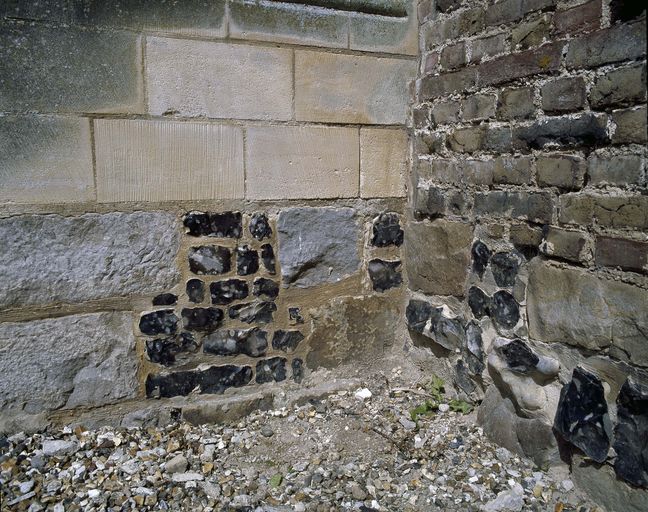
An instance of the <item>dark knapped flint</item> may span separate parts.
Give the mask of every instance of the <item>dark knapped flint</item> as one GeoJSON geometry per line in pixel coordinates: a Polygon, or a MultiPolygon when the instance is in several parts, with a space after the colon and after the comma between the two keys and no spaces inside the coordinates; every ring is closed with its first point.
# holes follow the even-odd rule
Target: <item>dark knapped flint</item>
{"type": "Polygon", "coordinates": [[[485,367],[484,360],[482,333],[481,328],[475,322],[470,322],[466,328],[466,343],[464,353],[464,358],[468,366],[469,371],[474,375],[480,375],[483,371],[485,367]]]}
{"type": "Polygon", "coordinates": [[[223,305],[228,304],[235,300],[243,299],[248,296],[249,292],[248,284],[244,280],[238,279],[230,279],[227,280],[210,283],[210,291],[211,299],[213,304],[223,305]]]}
{"type": "Polygon", "coordinates": [[[368,270],[374,291],[383,292],[389,289],[397,287],[402,284],[402,274],[397,269],[401,266],[401,261],[387,261],[376,259],[372,259],[368,265],[368,270]]]}
{"type": "Polygon", "coordinates": [[[482,277],[492,253],[484,243],[480,241],[477,241],[473,244],[471,252],[473,261],[473,270],[481,277],[482,277]]]}
{"type": "Polygon", "coordinates": [[[474,316],[477,318],[481,318],[489,314],[489,310],[491,303],[491,299],[484,291],[477,287],[473,286],[468,290],[468,303],[474,316]]]}
{"type": "Polygon", "coordinates": [[[181,313],[183,320],[186,329],[191,331],[210,332],[218,328],[222,321],[224,314],[222,310],[218,308],[184,308],[181,313]]]}
{"type": "Polygon", "coordinates": [[[203,351],[207,353],[226,356],[231,355],[245,354],[251,357],[257,357],[265,355],[268,346],[267,339],[267,333],[256,328],[241,330],[234,329],[226,330],[219,330],[207,336],[203,340],[203,351]]]}
{"type": "Polygon", "coordinates": [[[188,230],[188,234],[192,236],[207,236],[210,232],[210,223],[209,214],[201,212],[191,212],[184,216],[183,223],[188,230]]]}
{"type": "Polygon", "coordinates": [[[288,309],[289,319],[289,323],[292,325],[302,324],[304,323],[304,319],[302,315],[299,307],[289,307],[288,309]]]}
{"type": "Polygon", "coordinates": [[[304,335],[300,331],[292,330],[288,331],[282,330],[276,330],[273,336],[272,343],[272,347],[277,350],[281,350],[290,353],[295,350],[300,342],[304,339],[304,335]]]}
{"type": "Polygon", "coordinates": [[[264,296],[270,299],[274,299],[278,296],[279,292],[279,284],[276,282],[269,279],[263,278],[259,278],[254,281],[253,295],[258,296],[264,296]]]}
{"type": "Polygon", "coordinates": [[[184,225],[188,228],[188,234],[194,236],[207,236],[223,238],[240,238],[242,231],[242,216],[240,212],[209,213],[195,212],[191,212],[187,214],[183,220],[184,225]]]}
{"type": "Polygon", "coordinates": [[[273,302],[263,301],[255,301],[257,302],[236,305],[229,308],[229,317],[233,319],[238,318],[241,322],[250,323],[256,322],[261,323],[270,323],[273,319],[273,312],[277,309],[275,304],[273,302]]]}
{"type": "Polygon", "coordinates": [[[139,328],[142,333],[146,335],[175,334],[177,330],[178,317],[175,315],[173,310],[160,310],[143,315],[140,319],[139,328]]]}
{"type": "Polygon", "coordinates": [[[437,320],[432,322],[432,330],[434,334],[434,340],[443,347],[449,350],[453,350],[464,345],[465,335],[465,329],[460,320],[456,318],[447,318],[440,315],[437,320]]]}
{"type": "Polygon", "coordinates": [[[422,333],[428,320],[429,320],[432,313],[432,305],[427,302],[419,300],[411,299],[406,308],[406,320],[409,329],[418,333],[422,333]]]}
{"type": "Polygon", "coordinates": [[[467,394],[472,393],[476,388],[475,384],[472,380],[469,373],[463,360],[459,359],[456,364],[455,369],[455,377],[454,379],[457,386],[467,394]]]}
{"type": "Polygon", "coordinates": [[[178,336],[161,339],[147,340],[146,344],[147,355],[150,361],[156,363],[166,366],[172,365],[175,361],[175,356],[180,353],[187,352],[195,352],[198,348],[198,344],[192,334],[188,332],[183,332],[178,336]]]}
{"type": "Polygon", "coordinates": [[[189,264],[191,272],[198,274],[207,274],[212,275],[223,274],[229,272],[231,268],[231,254],[229,249],[219,246],[203,246],[199,247],[192,247],[189,252],[189,264]]]}
{"type": "Polygon", "coordinates": [[[292,376],[293,380],[297,383],[301,383],[303,379],[304,375],[304,367],[302,359],[297,358],[293,360],[291,364],[292,370],[292,376]]]}
{"type": "Polygon", "coordinates": [[[157,388],[160,397],[186,396],[195,389],[202,394],[220,394],[230,387],[240,387],[249,383],[252,378],[252,369],[248,366],[223,365],[211,367],[202,371],[183,371],[164,375],[148,374],[146,382],[146,391],[147,397],[153,396],[157,388]]]}
{"type": "Polygon", "coordinates": [[[254,274],[259,270],[259,256],[257,251],[246,245],[238,247],[236,251],[237,255],[237,274],[242,276],[254,274]]]}
{"type": "Polygon", "coordinates": [[[493,295],[491,303],[490,312],[491,318],[499,325],[505,328],[512,328],[518,323],[520,316],[519,307],[513,296],[508,292],[500,290],[493,295]]]}
{"type": "Polygon", "coordinates": [[[607,421],[608,409],[605,399],[603,385],[595,375],[577,366],[573,372],[571,381],[562,388],[555,418],[554,426],[564,439],[580,449],[588,456],[598,462],[602,462],[606,459],[610,444],[610,440],[605,428],[605,422],[607,421]]]}
{"type": "Polygon", "coordinates": [[[400,225],[399,216],[395,213],[384,213],[379,215],[378,219],[373,223],[373,234],[371,244],[376,247],[386,247],[392,245],[401,246],[403,242],[404,233],[400,225]]]}
{"type": "Polygon", "coordinates": [[[276,272],[276,267],[274,251],[270,244],[265,244],[261,246],[261,257],[264,266],[269,274],[274,275],[276,272]]]}
{"type": "Polygon", "coordinates": [[[201,303],[204,299],[205,289],[205,285],[201,280],[197,279],[189,279],[186,284],[186,292],[188,296],[190,302],[197,303],[201,303]]]}
{"type": "Polygon", "coordinates": [[[166,306],[175,305],[177,301],[177,296],[171,293],[164,293],[153,297],[152,304],[158,306],[166,306]]]}
{"type": "Polygon", "coordinates": [[[539,358],[526,344],[522,339],[514,339],[499,349],[510,369],[517,372],[526,373],[534,370],[539,362],[539,358]]]}
{"type": "Polygon", "coordinates": [[[635,486],[648,488],[648,386],[639,384],[629,378],[623,385],[617,398],[617,424],[614,431],[614,448],[617,454],[614,465],[615,473],[621,478],[635,486]]]}
{"type": "Polygon", "coordinates": [[[509,287],[513,286],[522,260],[519,256],[513,253],[504,252],[506,253],[497,253],[493,255],[490,261],[491,267],[496,284],[501,287],[509,287]]]}
{"type": "Polygon", "coordinates": [[[266,214],[261,214],[255,213],[252,217],[250,222],[249,229],[252,236],[256,239],[260,241],[266,238],[270,238],[272,234],[272,230],[269,223],[266,214]]]}
{"type": "Polygon", "coordinates": [[[286,364],[287,360],[284,358],[278,357],[274,357],[263,361],[259,361],[256,366],[256,382],[260,384],[274,381],[278,382],[286,379],[286,364]]]}

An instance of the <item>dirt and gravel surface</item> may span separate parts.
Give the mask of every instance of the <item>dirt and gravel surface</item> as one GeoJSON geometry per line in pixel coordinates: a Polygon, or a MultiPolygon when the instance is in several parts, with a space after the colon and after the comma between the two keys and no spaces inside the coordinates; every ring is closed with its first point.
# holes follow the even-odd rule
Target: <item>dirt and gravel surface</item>
{"type": "Polygon", "coordinates": [[[375,375],[361,387],[336,393],[300,406],[255,413],[234,424],[194,426],[180,422],[163,428],[86,430],[79,427],[29,435],[20,433],[0,440],[1,510],[105,511],[136,510],[239,511],[501,511],[602,512],[593,504],[586,501],[564,475],[547,473],[488,441],[474,422],[474,415],[456,411],[462,404],[451,404],[430,395],[429,386],[398,387],[398,368],[389,375],[375,375]]]}

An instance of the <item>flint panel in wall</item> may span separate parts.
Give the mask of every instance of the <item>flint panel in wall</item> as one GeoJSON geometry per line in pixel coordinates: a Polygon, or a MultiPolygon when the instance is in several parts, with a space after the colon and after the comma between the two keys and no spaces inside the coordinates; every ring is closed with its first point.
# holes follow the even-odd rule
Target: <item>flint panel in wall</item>
{"type": "Polygon", "coordinates": [[[157,201],[207,199],[242,198],[244,187],[243,152],[243,137],[241,128],[225,125],[187,122],[128,120],[96,120],[95,125],[97,185],[98,202],[157,201]]]}
{"type": "Polygon", "coordinates": [[[156,115],[171,113],[186,116],[201,116],[217,118],[289,120],[292,116],[292,50],[245,45],[151,37],[147,39],[147,51],[146,73],[149,101],[149,111],[156,115]]]}
{"type": "Polygon", "coordinates": [[[286,126],[270,126],[266,127],[250,127],[247,131],[247,199],[299,199],[357,197],[358,193],[359,167],[359,134],[356,128],[309,126],[298,127],[286,126]]]}

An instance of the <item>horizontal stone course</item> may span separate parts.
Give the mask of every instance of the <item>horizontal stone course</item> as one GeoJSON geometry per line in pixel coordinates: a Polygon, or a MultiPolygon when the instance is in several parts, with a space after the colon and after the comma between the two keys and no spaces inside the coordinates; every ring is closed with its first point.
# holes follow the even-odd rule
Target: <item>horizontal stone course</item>
{"type": "Polygon", "coordinates": [[[560,222],[588,226],[595,222],[605,227],[618,228],[648,229],[648,196],[634,195],[622,195],[614,196],[587,194],[565,194],[560,197],[560,222]]]}
{"type": "Polygon", "coordinates": [[[476,215],[488,215],[496,217],[504,217],[523,218],[534,222],[549,223],[552,221],[553,213],[553,199],[550,193],[542,192],[502,191],[491,191],[476,194],[474,210],[476,215]]]}
{"type": "Polygon", "coordinates": [[[642,66],[635,66],[623,68],[608,72],[598,77],[594,83],[590,92],[590,102],[593,107],[605,107],[613,105],[638,103],[646,101],[646,64],[642,66]]]}
{"type": "Polygon", "coordinates": [[[361,128],[360,133],[360,196],[364,198],[379,197],[405,197],[405,183],[407,172],[407,156],[408,140],[406,131],[397,129],[383,129],[361,128]]]}
{"type": "Polygon", "coordinates": [[[594,185],[608,184],[624,186],[627,185],[639,185],[642,181],[643,162],[641,156],[632,154],[607,156],[594,154],[588,160],[588,170],[589,182],[594,185]]]}

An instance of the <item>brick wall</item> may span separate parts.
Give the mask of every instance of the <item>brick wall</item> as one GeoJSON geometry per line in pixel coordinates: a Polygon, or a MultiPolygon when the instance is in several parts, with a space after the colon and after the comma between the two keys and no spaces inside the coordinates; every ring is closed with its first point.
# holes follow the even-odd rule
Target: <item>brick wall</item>
{"type": "Polygon", "coordinates": [[[646,485],[646,462],[637,461],[635,454],[647,429],[645,407],[634,416],[621,409],[645,402],[648,380],[648,184],[646,172],[646,10],[634,2],[531,0],[505,0],[500,2],[420,0],[419,7],[421,53],[412,111],[414,166],[410,198],[410,220],[406,228],[405,260],[411,296],[406,314],[413,342],[425,354],[443,355],[432,360],[438,371],[454,382],[458,395],[482,401],[480,421],[495,440],[546,465],[560,463],[559,443],[579,462],[584,455],[606,463],[597,471],[588,463],[573,466],[574,476],[611,510],[628,510],[646,498],[635,489],[646,485]],[[628,435],[627,421],[636,421],[640,434],[628,435]],[[582,389],[582,369],[591,383],[582,389]],[[602,453],[594,454],[598,442],[602,453]]]}

